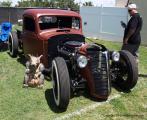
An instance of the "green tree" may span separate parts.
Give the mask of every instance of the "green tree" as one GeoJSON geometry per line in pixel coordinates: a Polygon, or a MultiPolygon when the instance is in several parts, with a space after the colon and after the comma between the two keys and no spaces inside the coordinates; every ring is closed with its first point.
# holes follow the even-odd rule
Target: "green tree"
{"type": "Polygon", "coordinates": [[[23,1],[25,0],[20,0],[22,1],[18,1],[18,7],[40,7],[38,6],[43,7],[41,4],[43,4],[42,1],[38,0],[31,0],[25,1],[27,0],[23,1]]]}
{"type": "Polygon", "coordinates": [[[59,8],[64,9],[71,8],[73,10],[79,10],[79,6],[76,2],[75,4],[75,0],[32,0],[26,1],[22,0],[18,2],[18,6],[21,7],[44,7],[59,8]]]}
{"type": "MultiPolygon", "coordinates": [[[[79,6],[76,2],[75,4],[75,0],[54,0],[55,3],[55,6],[60,8],[65,9],[69,8],[73,10],[79,10],[79,6]]],[[[52,1],[53,1],[53,0],[52,0],[52,1]]]]}
{"type": "Polygon", "coordinates": [[[13,3],[9,0],[5,1],[4,1],[0,3],[0,6],[6,7],[10,7],[12,4],[13,3]]]}
{"type": "Polygon", "coordinates": [[[83,3],[83,6],[93,6],[93,3],[90,1],[88,2],[83,3]]]}

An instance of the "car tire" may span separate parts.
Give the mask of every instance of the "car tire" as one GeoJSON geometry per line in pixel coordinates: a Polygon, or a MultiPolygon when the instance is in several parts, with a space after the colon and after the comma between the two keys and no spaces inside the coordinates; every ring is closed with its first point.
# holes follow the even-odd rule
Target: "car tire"
{"type": "Polygon", "coordinates": [[[15,32],[11,32],[9,36],[8,44],[9,48],[9,52],[12,57],[17,57],[18,51],[18,44],[19,46],[18,42],[17,33],[15,32]]]}
{"type": "Polygon", "coordinates": [[[120,71],[121,71],[119,76],[117,77],[115,82],[117,86],[123,90],[127,90],[127,91],[133,88],[135,88],[133,87],[137,84],[138,78],[138,67],[134,56],[129,52],[125,50],[121,50],[123,51],[120,51],[120,59],[118,63],[119,65],[118,64],[120,71]]]}
{"type": "Polygon", "coordinates": [[[53,94],[55,103],[58,108],[63,109],[67,109],[68,103],[69,105],[70,95],[70,79],[68,70],[65,60],[61,57],[56,57],[52,62],[52,76],[51,74],[53,85],[53,94]]]}

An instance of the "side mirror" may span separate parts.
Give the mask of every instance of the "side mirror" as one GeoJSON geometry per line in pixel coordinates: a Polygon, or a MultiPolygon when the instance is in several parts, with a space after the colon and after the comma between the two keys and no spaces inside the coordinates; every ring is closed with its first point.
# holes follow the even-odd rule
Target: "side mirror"
{"type": "Polygon", "coordinates": [[[20,19],[19,18],[18,23],[19,26],[23,26],[23,21],[24,20],[20,19]]]}

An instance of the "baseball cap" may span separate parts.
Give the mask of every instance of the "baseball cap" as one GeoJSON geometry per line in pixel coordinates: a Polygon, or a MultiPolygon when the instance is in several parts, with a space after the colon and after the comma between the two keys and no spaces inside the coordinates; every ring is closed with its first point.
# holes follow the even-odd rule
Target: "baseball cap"
{"type": "Polygon", "coordinates": [[[128,9],[137,9],[137,5],[133,3],[128,5],[128,9]]]}

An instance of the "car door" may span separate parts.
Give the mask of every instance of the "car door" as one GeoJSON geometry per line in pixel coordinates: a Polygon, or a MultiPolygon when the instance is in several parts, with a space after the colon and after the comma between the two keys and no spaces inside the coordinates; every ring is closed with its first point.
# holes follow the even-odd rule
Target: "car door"
{"type": "Polygon", "coordinates": [[[38,55],[42,54],[42,41],[39,40],[37,34],[37,27],[35,23],[35,19],[33,17],[29,16],[25,17],[24,16],[24,20],[23,23],[24,21],[23,30],[23,37],[22,37],[24,53],[26,54],[30,54],[36,56],[40,56],[38,55]]]}

